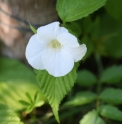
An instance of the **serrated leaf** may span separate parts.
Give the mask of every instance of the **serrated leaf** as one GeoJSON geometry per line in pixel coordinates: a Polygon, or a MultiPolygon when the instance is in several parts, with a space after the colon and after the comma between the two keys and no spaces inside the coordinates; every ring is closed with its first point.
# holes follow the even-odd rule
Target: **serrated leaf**
{"type": "Polygon", "coordinates": [[[68,92],[73,86],[75,82],[76,76],[76,71],[78,64],[79,63],[76,63],[72,71],[65,76],[61,77],[54,77],[48,74],[48,72],[44,70],[40,71],[42,70],[37,70],[35,71],[37,76],[37,80],[41,90],[48,100],[48,101],[51,106],[56,119],[58,123],[60,123],[58,114],[59,106],[59,105],[61,101],[68,92]]]}
{"type": "Polygon", "coordinates": [[[108,103],[115,104],[122,104],[122,90],[120,89],[108,88],[104,90],[100,95],[100,99],[108,103]]]}
{"type": "Polygon", "coordinates": [[[119,66],[114,65],[114,66],[108,68],[103,71],[100,78],[100,81],[104,83],[117,83],[121,81],[122,77],[122,66],[121,65],[119,66]]]}
{"type": "Polygon", "coordinates": [[[35,33],[36,35],[37,31],[29,22],[30,27],[33,32],[34,33],[35,33]]]}
{"type": "Polygon", "coordinates": [[[20,122],[20,118],[18,117],[17,116],[15,112],[7,106],[2,104],[0,104],[0,124],[22,124],[24,123],[20,122]]]}
{"type": "Polygon", "coordinates": [[[95,100],[97,96],[95,93],[89,91],[85,91],[83,92],[79,92],[70,100],[63,105],[66,106],[75,106],[87,104],[95,100]]]}
{"type": "Polygon", "coordinates": [[[122,12],[121,14],[122,10],[122,6],[121,8],[122,4],[122,0],[115,0],[117,1],[113,0],[107,0],[107,3],[105,7],[108,13],[113,17],[118,20],[122,20],[122,12]]]}
{"type": "Polygon", "coordinates": [[[98,114],[96,110],[94,110],[89,112],[85,115],[84,115],[83,119],[81,119],[79,124],[105,124],[105,123],[98,115],[98,114]]]}
{"type": "Polygon", "coordinates": [[[120,111],[117,107],[110,105],[102,105],[99,109],[100,115],[109,119],[115,120],[122,121],[122,111],[120,111]]]}
{"type": "Polygon", "coordinates": [[[78,73],[77,82],[77,83],[82,86],[90,86],[96,83],[97,81],[97,79],[93,73],[87,70],[81,70],[83,71],[78,71],[77,75],[78,73]]]}
{"type": "MultiPolygon", "coordinates": [[[[22,100],[28,103],[29,103],[29,99],[27,98],[26,93],[28,93],[30,95],[31,99],[34,99],[34,96],[37,91],[40,90],[38,84],[37,86],[35,75],[32,70],[31,70],[23,64],[20,62],[16,60],[12,59],[4,58],[0,58],[0,103],[6,104],[7,105],[11,107],[13,108],[11,109],[18,110],[25,109],[26,107],[26,106],[20,103],[19,100],[22,100]]],[[[41,92],[40,93],[40,101],[45,101],[45,99],[41,92]]]]}
{"type": "Polygon", "coordinates": [[[57,4],[56,8],[61,19],[65,22],[69,22],[77,20],[87,16],[95,11],[104,5],[105,5],[106,1],[107,0],[76,0],[78,1],[74,0],[57,0],[57,4]]]}

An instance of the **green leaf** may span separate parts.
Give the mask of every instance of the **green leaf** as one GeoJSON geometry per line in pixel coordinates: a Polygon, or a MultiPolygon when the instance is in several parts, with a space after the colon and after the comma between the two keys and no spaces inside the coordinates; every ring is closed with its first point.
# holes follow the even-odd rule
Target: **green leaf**
{"type": "Polygon", "coordinates": [[[100,95],[100,99],[108,103],[115,104],[122,104],[122,90],[120,89],[108,88],[104,90],[100,95]]]}
{"type": "Polygon", "coordinates": [[[111,105],[102,105],[99,109],[100,115],[109,119],[115,120],[122,121],[122,110],[121,112],[118,108],[111,105]]]}
{"type": "Polygon", "coordinates": [[[28,97],[28,102],[27,102],[23,100],[18,101],[25,106],[26,106],[27,110],[26,108],[26,113],[30,113],[34,108],[42,106],[44,103],[44,101],[40,100],[40,93],[37,91],[35,94],[34,99],[31,99],[33,98],[29,95],[31,94],[26,93],[27,99],[28,97]]]}
{"type": "MultiPolygon", "coordinates": [[[[109,37],[106,41],[105,43],[104,41],[105,50],[108,55],[109,56],[115,58],[121,58],[122,56],[122,51],[121,53],[122,47],[122,41],[121,43],[122,39],[122,36],[121,38],[122,29],[121,31],[117,31],[114,33],[107,36],[109,37]]],[[[120,27],[122,27],[121,24],[120,27]]]]}
{"type": "Polygon", "coordinates": [[[97,96],[96,95],[95,93],[89,91],[85,91],[83,92],[79,92],[70,100],[63,105],[65,106],[69,106],[70,107],[71,106],[75,106],[87,104],[95,100],[97,96]]]}
{"type": "Polygon", "coordinates": [[[69,22],[77,20],[87,16],[95,11],[101,7],[105,4],[106,0],[76,0],[78,1],[74,0],[57,0],[57,5],[56,7],[59,15],[61,19],[65,22],[69,22]]]}
{"type": "Polygon", "coordinates": [[[102,42],[104,46],[104,51],[106,54],[106,56],[116,58],[121,58],[122,56],[122,51],[121,53],[122,47],[122,41],[121,43],[122,39],[121,35],[122,33],[122,23],[117,21],[109,16],[110,15],[104,14],[101,19],[101,26],[98,28],[100,29],[99,32],[100,36],[97,36],[102,38],[100,39],[102,42]]]}
{"type": "Polygon", "coordinates": [[[33,102],[31,97],[28,92],[27,94],[26,92],[26,95],[28,99],[28,100],[31,104],[33,102]]]}
{"type": "Polygon", "coordinates": [[[0,124],[22,124],[24,123],[20,122],[20,120],[17,116],[15,112],[7,106],[2,104],[0,104],[0,124]]]}
{"type": "MultiPolygon", "coordinates": [[[[0,103],[2,103],[7,105],[11,107],[12,109],[17,110],[25,109],[27,106],[24,105],[19,102],[21,100],[25,101],[26,103],[30,103],[29,99],[27,98],[26,94],[29,94],[31,99],[34,99],[34,96],[36,92],[40,90],[38,84],[36,82],[35,74],[34,74],[32,70],[31,70],[23,64],[17,60],[4,58],[0,58],[0,103]]],[[[45,100],[45,99],[41,92],[39,92],[39,100],[44,102],[45,100]]]]}
{"type": "Polygon", "coordinates": [[[107,0],[107,3],[105,7],[108,13],[109,14],[116,19],[122,21],[122,12],[121,14],[122,10],[122,0],[115,0],[117,1],[113,0],[107,0]]]}
{"type": "Polygon", "coordinates": [[[115,65],[113,66],[108,68],[103,71],[101,75],[100,80],[102,83],[119,83],[121,81],[122,77],[122,65],[119,66],[115,65]]]}
{"type": "Polygon", "coordinates": [[[36,35],[37,31],[29,22],[30,27],[33,32],[34,33],[35,33],[36,35]]]}
{"type": "Polygon", "coordinates": [[[76,70],[78,66],[78,63],[76,63],[72,71],[65,76],[61,77],[54,77],[48,74],[49,73],[45,70],[42,71],[38,70],[35,71],[37,75],[37,80],[41,90],[48,100],[48,101],[51,106],[56,119],[59,122],[57,123],[61,123],[59,121],[58,111],[59,109],[59,105],[61,101],[68,92],[73,86],[75,82],[76,76],[76,70]]]}
{"type": "Polygon", "coordinates": [[[96,110],[94,110],[89,112],[85,115],[84,115],[83,119],[81,119],[79,124],[105,124],[105,123],[98,115],[98,114],[96,110]]]}
{"type": "Polygon", "coordinates": [[[77,83],[82,86],[90,86],[96,83],[97,81],[97,79],[93,73],[87,70],[81,70],[83,71],[78,71],[77,75],[78,73],[77,82],[77,83]]]}

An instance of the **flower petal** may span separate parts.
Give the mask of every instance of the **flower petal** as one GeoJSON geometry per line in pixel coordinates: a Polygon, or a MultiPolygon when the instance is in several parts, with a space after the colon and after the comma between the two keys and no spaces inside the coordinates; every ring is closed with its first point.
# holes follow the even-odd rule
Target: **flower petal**
{"type": "Polygon", "coordinates": [[[72,47],[76,47],[79,46],[77,39],[75,36],[69,33],[64,33],[60,34],[57,38],[57,39],[63,46],[67,46],[68,48],[68,46],[72,47]]]}
{"type": "Polygon", "coordinates": [[[60,29],[59,24],[61,23],[57,22],[52,22],[54,23],[51,23],[45,26],[43,26],[37,29],[37,38],[39,42],[49,42],[55,39],[59,33],[60,29]]]}
{"type": "Polygon", "coordinates": [[[85,44],[81,44],[83,45],[79,45],[78,47],[70,48],[66,47],[64,48],[67,52],[73,56],[75,62],[76,62],[82,59],[86,53],[87,49],[85,44]]]}
{"type": "Polygon", "coordinates": [[[68,30],[66,28],[62,27],[60,27],[60,30],[59,35],[63,33],[68,33],[68,30]]]}
{"type": "Polygon", "coordinates": [[[42,62],[42,54],[46,47],[46,45],[45,47],[43,43],[42,45],[41,43],[37,41],[36,36],[36,35],[37,34],[33,35],[30,39],[28,44],[26,48],[26,53],[25,54],[29,64],[34,68],[37,69],[44,69],[42,62]]]}
{"type": "Polygon", "coordinates": [[[58,51],[58,52],[54,50],[49,49],[46,51],[45,52],[42,57],[42,62],[44,66],[44,67],[48,72],[50,74],[54,76],[54,77],[58,77],[63,76],[70,72],[72,69],[74,65],[74,61],[71,55],[66,52],[63,50],[58,51]]]}

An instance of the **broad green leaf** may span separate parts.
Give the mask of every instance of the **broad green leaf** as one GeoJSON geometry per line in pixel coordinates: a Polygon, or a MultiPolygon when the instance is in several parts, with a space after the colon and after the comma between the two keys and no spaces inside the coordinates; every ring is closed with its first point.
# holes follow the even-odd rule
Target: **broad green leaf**
{"type": "Polygon", "coordinates": [[[98,115],[98,114],[96,110],[94,110],[89,112],[85,115],[84,115],[83,119],[81,119],[79,124],[105,124],[105,123],[98,115]]]}
{"type": "Polygon", "coordinates": [[[29,22],[30,27],[33,32],[34,33],[35,33],[36,35],[37,31],[29,22]]]}
{"type": "Polygon", "coordinates": [[[122,65],[116,66],[118,65],[114,65],[114,66],[108,68],[103,71],[101,75],[100,80],[102,83],[117,83],[121,81],[122,77],[122,65]]]}
{"type": "MultiPolygon", "coordinates": [[[[35,74],[30,69],[20,62],[16,60],[12,59],[2,58],[0,58],[0,103],[6,104],[7,105],[11,107],[12,109],[17,110],[25,109],[27,106],[22,105],[19,101],[22,100],[28,103],[29,102],[30,102],[26,95],[27,94],[29,94],[30,98],[33,99],[36,92],[40,90],[38,84],[36,82],[35,74]]],[[[41,92],[39,93],[40,99],[39,97],[40,102],[45,101],[44,97],[41,92]]]]}
{"type": "Polygon", "coordinates": [[[96,83],[97,81],[97,79],[93,73],[87,70],[81,70],[83,71],[78,71],[77,75],[78,73],[77,82],[77,83],[82,86],[90,86],[96,83]]]}
{"type": "Polygon", "coordinates": [[[102,105],[99,109],[99,111],[100,115],[109,119],[115,120],[122,121],[122,111],[120,111],[117,107],[110,105],[102,105]]]}
{"type": "Polygon", "coordinates": [[[105,7],[108,13],[109,14],[113,17],[118,20],[121,20],[122,22],[122,0],[115,0],[117,1],[113,0],[107,0],[107,3],[105,7]]]}
{"type": "Polygon", "coordinates": [[[115,104],[122,104],[122,90],[120,89],[108,88],[104,90],[100,95],[100,99],[108,103],[115,104]]]}
{"type": "Polygon", "coordinates": [[[60,123],[58,114],[59,106],[59,105],[61,101],[68,92],[73,86],[75,82],[76,76],[76,71],[78,64],[79,63],[76,63],[72,71],[65,76],[61,77],[54,77],[48,74],[48,72],[44,70],[43,71],[37,70],[35,71],[37,75],[37,80],[41,90],[45,96],[48,100],[48,101],[51,106],[56,119],[58,122],[59,123],[60,123]]]}
{"type": "Polygon", "coordinates": [[[63,105],[66,106],[74,106],[87,104],[95,100],[97,96],[96,95],[95,93],[89,91],[85,91],[83,92],[79,92],[70,100],[63,105]]]}
{"type": "Polygon", "coordinates": [[[57,0],[57,5],[56,7],[59,15],[61,19],[65,22],[69,22],[77,20],[87,16],[97,10],[104,5],[105,5],[106,1],[107,0],[57,0]]]}
{"type": "Polygon", "coordinates": [[[17,117],[16,113],[10,108],[8,106],[1,104],[0,105],[0,124],[25,124],[21,122],[19,117],[17,117]]]}

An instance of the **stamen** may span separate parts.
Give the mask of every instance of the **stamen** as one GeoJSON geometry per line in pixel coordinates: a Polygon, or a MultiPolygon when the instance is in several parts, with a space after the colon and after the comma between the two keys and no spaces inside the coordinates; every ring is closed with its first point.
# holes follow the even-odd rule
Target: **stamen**
{"type": "Polygon", "coordinates": [[[56,48],[61,48],[61,44],[56,40],[53,40],[52,42],[51,40],[50,47],[55,49],[56,48]]]}

